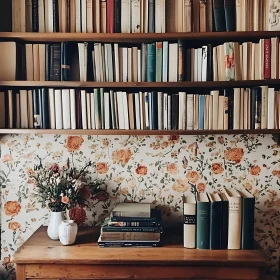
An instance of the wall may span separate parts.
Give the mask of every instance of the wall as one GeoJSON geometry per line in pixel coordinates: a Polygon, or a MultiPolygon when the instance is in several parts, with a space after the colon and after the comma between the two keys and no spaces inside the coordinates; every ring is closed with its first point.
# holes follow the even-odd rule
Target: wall
{"type": "Polygon", "coordinates": [[[87,136],[33,135],[11,135],[3,136],[0,140],[0,182],[2,186],[1,202],[2,230],[2,276],[5,280],[15,272],[9,261],[15,250],[42,224],[47,224],[49,213],[47,209],[42,209],[33,196],[34,187],[28,175],[41,158],[44,164],[54,162],[65,163],[68,158],[78,166],[89,160],[96,162],[96,168],[92,168],[92,178],[105,179],[111,196],[110,202],[104,203],[91,202],[92,207],[87,209],[87,217],[86,224],[93,225],[102,221],[116,203],[123,200],[149,202],[155,207],[162,209],[166,227],[182,222],[182,195],[187,194],[193,189],[200,191],[213,191],[224,185],[248,189],[256,198],[256,222],[255,235],[256,239],[269,256],[271,265],[269,273],[274,275],[278,263],[280,236],[279,232],[280,182],[280,149],[272,139],[271,135],[263,136],[246,135],[240,136],[193,136],[177,137],[159,136],[144,137],[122,136],[87,136]]]}

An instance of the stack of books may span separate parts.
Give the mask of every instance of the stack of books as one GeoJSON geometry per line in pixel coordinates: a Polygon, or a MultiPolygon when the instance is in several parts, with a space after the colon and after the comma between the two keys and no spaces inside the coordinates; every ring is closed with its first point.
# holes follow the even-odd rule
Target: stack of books
{"type": "Polygon", "coordinates": [[[113,210],[109,218],[106,218],[101,228],[101,232],[98,241],[98,246],[101,247],[160,247],[160,242],[162,230],[162,223],[161,212],[160,210],[152,209],[150,204],[138,203],[119,203],[113,210]]]}

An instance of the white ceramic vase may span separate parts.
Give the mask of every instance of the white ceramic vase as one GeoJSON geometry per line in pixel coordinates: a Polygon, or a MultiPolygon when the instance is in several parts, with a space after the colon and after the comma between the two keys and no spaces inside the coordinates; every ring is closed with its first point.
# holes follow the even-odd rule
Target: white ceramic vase
{"type": "Polygon", "coordinates": [[[78,227],[76,223],[72,220],[63,220],[59,227],[59,238],[60,242],[64,245],[70,245],[75,243],[76,238],[78,230],[78,227]]]}
{"type": "Polygon", "coordinates": [[[59,226],[64,219],[65,219],[65,215],[63,211],[61,212],[51,212],[51,215],[49,224],[47,230],[48,236],[53,240],[58,240],[59,238],[59,226]]]}

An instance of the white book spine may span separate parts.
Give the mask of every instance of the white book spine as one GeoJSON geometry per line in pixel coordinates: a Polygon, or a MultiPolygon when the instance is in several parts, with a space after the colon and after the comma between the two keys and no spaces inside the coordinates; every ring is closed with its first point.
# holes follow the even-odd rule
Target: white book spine
{"type": "Polygon", "coordinates": [[[70,93],[69,89],[62,89],[62,104],[63,122],[63,128],[65,129],[69,129],[71,128],[71,124],[70,105],[70,93]]]}
{"type": "Polygon", "coordinates": [[[172,114],[172,108],[171,103],[172,105],[171,100],[171,95],[168,95],[168,112],[167,119],[168,117],[167,122],[168,126],[168,130],[171,130],[172,128],[171,118],[172,114]]]}
{"type": "Polygon", "coordinates": [[[158,101],[158,105],[157,103],[158,107],[158,130],[162,130],[163,128],[163,115],[164,111],[163,104],[163,92],[159,92],[157,93],[158,101]]]}
{"type": "Polygon", "coordinates": [[[161,33],[161,29],[162,25],[161,19],[163,12],[161,8],[161,0],[155,0],[155,33],[161,33]]]}
{"type": "Polygon", "coordinates": [[[196,248],[196,204],[194,203],[190,203],[186,202],[185,204],[184,202],[184,247],[187,248],[196,248]]]}
{"type": "Polygon", "coordinates": [[[262,94],[261,111],[261,129],[265,129],[267,128],[268,118],[268,87],[266,86],[262,86],[262,94]]]}
{"type": "Polygon", "coordinates": [[[132,33],[140,33],[140,0],[131,0],[131,27],[132,33]]]}
{"type": "Polygon", "coordinates": [[[194,95],[192,94],[187,94],[187,130],[193,130],[194,128],[194,95]]]}
{"type": "Polygon", "coordinates": [[[117,92],[117,99],[118,115],[119,125],[119,129],[125,129],[124,113],[123,100],[123,93],[121,92],[117,92]]]}
{"type": "Polygon", "coordinates": [[[84,63],[83,65],[84,69],[83,74],[84,72],[84,77],[83,79],[85,83],[87,80],[87,66],[88,58],[87,60],[88,56],[88,44],[86,41],[84,44],[84,63]]]}
{"type": "MultiPolygon", "coordinates": [[[[80,0],[76,0],[75,4],[76,2],[76,33],[81,33],[81,2],[80,0]]],[[[82,0],[84,1],[86,0],[82,0]]]]}
{"type": "Polygon", "coordinates": [[[62,94],[60,89],[56,89],[54,90],[55,104],[55,125],[56,129],[63,129],[63,123],[62,106],[62,94]]]}
{"type": "Polygon", "coordinates": [[[95,74],[96,72],[95,78],[96,82],[101,82],[101,75],[100,62],[99,58],[100,60],[99,51],[99,45],[101,44],[97,43],[95,44],[94,45],[94,52],[95,68],[95,74]]]}
{"type": "Polygon", "coordinates": [[[139,93],[135,93],[134,95],[135,107],[135,115],[136,125],[136,129],[140,130],[141,128],[141,124],[140,109],[140,95],[139,93]]]}
{"type": "Polygon", "coordinates": [[[20,97],[20,93],[17,93],[16,96],[16,107],[20,109],[18,111],[17,109],[16,118],[16,128],[21,128],[21,108],[20,97]]]}
{"type": "Polygon", "coordinates": [[[90,102],[91,118],[91,123],[92,129],[96,129],[96,125],[95,122],[96,124],[95,115],[95,104],[94,93],[90,93],[90,102]]]}
{"type": "Polygon", "coordinates": [[[128,79],[127,77],[128,82],[132,82],[132,48],[127,48],[127,73],[128,79]]]}
{"type": "Polygon", "coordinates": [[[126,92],[122,92],[123,96],[123,103],[124,119],[125,129],[129,129],[129,124],[128,109],[127,94],[126,92]]]}
{"type": "Polygon", "coordinates": [[[80,5],[81,11],[81,29],[82,33],[86,33],[87,31],[87,4],[86,0],[82,0],[80,5]]]}
{"type": "Polygon", "coordinates": [[[121,11],[121,33],[130,33],[131,27],[130,21],[131,19],[130,13],[131,14],[130,8],[131,4],[130,1],[132,0],[122,0],[121,11]]]}
{"type": "Polygon", "coordinates": [[[163,129],[166,130],[168,129],[168,94],[166,93],[164,93],[163,98],[163,129]]]}
{"type": "Polygon", "coordinates": [[[139,92],[139,98],[140,114],[140,129],[143,130],[144,128],[144,102],[143,104],[144,98],[144,94],[143,92],[139,92]]]}
{"type": "Polygon", "coordinates": [[[246,42],[242,44],[243,58],[242,56],[243,63],[242,72],[243,76],[242,78],[243,80],[247,80],[248,78],[248,74],[247,70],[248,64],[248,42],[247,44],[246,42]]]}
{"type": "Polygon", "coordinates": [[[249,96],[249,92],[248,89],[244,89],[243,98],[244,105],[243,108],[243,114],[244,112],[243,119],[243,127],[244,129],[248,129],[248,107],[250,103],[248,101],[249,96]]]}
{"type": "Polygon", "coordinates": [[[207,81],[207,54],[208,56],[207,50],[207,46],[203,46],[202,49],[202,71],[201,69],[202,74],[201,81],[207,81]]]}
{"type": "Polygon", "coordinates": [[[149,117],[149,122],[150,126],[149,129],[152,129],[153,128],[152,115],[152,92],[148,92],[148,109],[149,115],[148,113],[149,117]]]}
{"type": "Polygon", "coordinates": [[[146,92],[144,93],[145,109],[145,119],[146,125],[145,129],[149,129],[151,124],[150,125],[149,110],[149,97],[148,92],[146,92]]]}
{"type": "Polygon", "coordinates": [[[87,129],[92,129],[91,118],[91,113],[92,115],[91,108],[91,93],[86,93],[86,100],[87,116],[87,129]]]}
{"type": "Polygon", "coordinates": [[[169,54],[168,47],[168,41],[164,41],[163,44],[163,58],[162,62],[163,64],[162,63],[163,70],[162,68],[163,78],[163,82],[168,82],[168,52],[169,54]]]}
{"type": "Polygon", "coordinates": [[[266,128],[270,129],[274,129],[275,128],[274,121],[275,103],[275,89],[273,88],[269,88],[268,93],[268,127],[266,128]]]}
{"type": "Polygon", "coordinates": [[[86,102],[87,104],[86,92],[85,90],[81,90],[81,103],[82,119],[82,129],[87,129],[87,107],[86,102]]]}
{"type": "Polygon", "coordinates": [[[123,67],[122,66],[123,74],[123,82],[128,82],[128,48],[122,48],[122,59],[123,59],[122,63],[123,67]]]}
{"type": "Polygon", "coordinates": [[[213,126],[212,124],[213,130],[217,130],[218,128],[218,117],[219,109],[218,111],[219,105],[219,91],[212,91],[211,94],[213,97],[213,126]]]}
{"type": "Polygon", "coordinates": [[[105,129],[110,129],[110,107],[109,92],[104,92],[104,108],[105,114],[104,113],[105,117],[104,115],[105,123],[105,129]]]}
{"type": "Polygon", "coordinates": [[[93,33],[93,0],[86,0],[86,32],[89,33],[93,33]]]}
{"type": "Polygon", "coordinates": [[[113,57],[112,46],[113,45],[109,44],[107,46],[108,60],[107,58],[108,66],[108,72],[109,76],[108,78],[109,82],[113,82],[114,81],[113,66],[113,57]]]}
{"type": "Polygon", "coordinates": [[[53,25],[54,16],[53,13],[53,1],[49,1],[51,0],[47,1],[44,3],[48,3],[47,8],[47,12],[44,13],[47,15],[47,21],[46,21],[48,25],[47,24],[48,28],[48,32],[54,32],[53,25]]]}
{"type": "Polygon", "coordinates": [[[83,43],[78,43],[79,62],[80,81],[83,82],[85,82],[85,75],[84,71],[85,69],[84,64],[85,66],[85,44],[83,43]]]}
{"type": "MultiPolygon", "coordinates": [[[[239,129],[240,127],[240,102],[241,92],[240,88],[234,88],[234,119],[233,128],[235,129],[239,129]]],[[[214,104],[214,99],[213,102],[214,104]]]]}
{"type": "Polygon", "coordinates": [[[171,43],[173,44],[169,44],[169,82],[177,82],[178,74],[178,43],[171,43]]]}
{"type": "Polygon", "coordinates": [[[202,81],[202,62],[203,64],[202,59],[203,50],[202,48],[198,48],[197,59],[197,81],[202,81]]]}
{"type": "Polygon", "coordinates": [[[76,129],[76,108],[75,93],[75,89],[70,89],[70,108],[71,124],[71,129],[76,129]]]}
{"type": "Polygon", "coordinates": [[[166,2],[165,0],[161,0],[161,33],[165,33],[166,31],[166,11],[165,6],[166,8],[166,2]]]}
{"type": "Polygon", "coordinates": [[[137,58],[138,62],[137,67],[138,65],[137,72],[137,81],[139,82],[143,81],[141,79],[141,72],[142,74],[141,65],[141,59],[142,61],[141,56],[141,49],[138,49],[137,53],[138,57],[137,58]]]}
{"type": "Polygon", "coordinates": [[[115,82],[120,82],[119,64],[120,63],[119,60],[119,48],[117,43],[115,43],[114,46],[114,63],[115,71],[114,69],[115,77],[115,82]]]}
{"type": "Polygon", "coordinates": [[[54,89],[50,89],[48,90],[49,98],[49,112],[50,124],[50,128],[52,129],[56,129],[56,124],[55,107],[55,102],[54,89]]]}
{"type": "Polygon", "coordinates": [[[187,96],[186,92],[179,92],[179,119],[178,126],[179,130],[185,130],[186,128],[186,112],[187,100],[187,96]]]}

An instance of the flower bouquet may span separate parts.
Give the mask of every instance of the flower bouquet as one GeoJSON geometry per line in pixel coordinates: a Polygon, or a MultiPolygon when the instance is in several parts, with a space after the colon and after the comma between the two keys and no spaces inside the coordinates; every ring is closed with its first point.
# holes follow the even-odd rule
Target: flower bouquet
{"type": "MultiPolygon", "coordinates": [[[[87,182],[86,175],[89,173],[88,168],[93,165],[90,161],[80,169],[70,165],[69,159],[65,165],[61,166],[55,163],[44,166],[41,163],[35,166],[34,171],[30,176],[35,186],[35,191],[34,195],[42,205],[43,207],[47,207],[52,211],[51,220],[49,226],[52,224],[52,216],[56,216],[55,220],[60,220],[56,223],[60,224],[64,217],[64,213],[67,209],[70,210],[70,219],[71,217],[71,210],[78,206],[81,209],[87,205],[88,199],[98,199],[102,196],[102,202],[109,198],[107,191],[101,188],[103,182],[99,181],[95,181],[94,183],[87,182]]],[[[57,225],[52,227],[57,228],[57,225]]],[[[57,237],[55,233],[53,236],[57,237]]],[[[54,239],[58,238],[51,238],[54,239]]]]}

